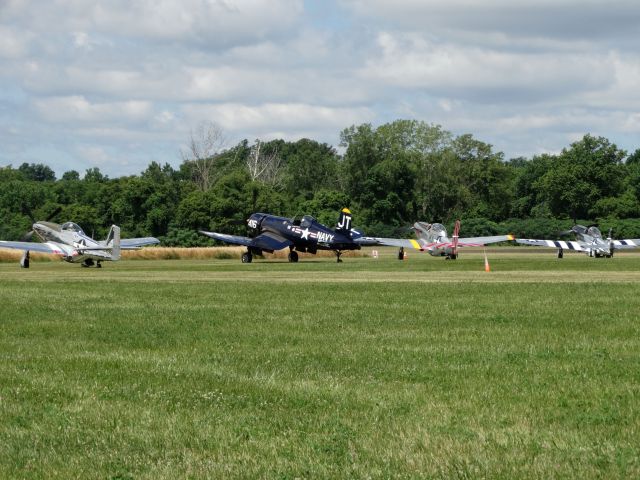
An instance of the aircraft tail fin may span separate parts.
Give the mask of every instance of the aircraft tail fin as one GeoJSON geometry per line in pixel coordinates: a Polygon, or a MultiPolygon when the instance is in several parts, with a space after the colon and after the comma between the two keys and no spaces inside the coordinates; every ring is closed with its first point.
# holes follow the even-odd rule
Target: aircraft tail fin
{"type": "Polygon", "coordinates": [[[341,234],[349,235],[351,228],[351,224],[352,218],[350,210],[347,208],[343,208],[340,213],[339,218],[337,223],[336,232],[343,233],[341,234]]]}
{"type": "Polygon", "coordinates": [[[113,224],[106,239],[105,244],[112,247],[111,260],[116,261],[120,259],[121,249],[120,244],[121,246],[120,227],[113,224]]]}

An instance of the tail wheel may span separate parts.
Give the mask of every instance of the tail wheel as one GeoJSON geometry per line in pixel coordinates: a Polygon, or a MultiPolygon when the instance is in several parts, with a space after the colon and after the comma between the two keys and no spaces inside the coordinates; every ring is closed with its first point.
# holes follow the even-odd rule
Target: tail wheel
{"type": "Polygon", "coordinates": [[[288,257],[288,261],[292,263],[294,263],[298,262],[298,256],[297,252],[292,250],[292,251],[289,252],[288,257]]]}

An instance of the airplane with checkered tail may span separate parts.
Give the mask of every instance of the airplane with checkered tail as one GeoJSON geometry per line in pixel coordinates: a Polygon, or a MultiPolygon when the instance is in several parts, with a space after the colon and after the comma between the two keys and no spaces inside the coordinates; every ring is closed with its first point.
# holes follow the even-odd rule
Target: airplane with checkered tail
{"type": "Polygon", "coordinates": [[[261,255],[265,252],[270,253],[287,248],[289,249],[288,262],[298,262],[298,252],[304,252],[316,254],[318,250],[329,250],[335,253],[337,262],[341,262],[341,256],[344,251],[353,250],[359,250],[361,246],[370,244],[361,232],[351,228],[352,216],[348,208],[343,208],[340,212],[336,228],[332,229],[320,223],[312,215],[305,215],[300,219],[283,217],[262,213],[254,213],[246,221],[248,236],[241,236],[205,231],[200,231],[200,233],[214,239],[229,244],[240,245],[248,248],[241,258],[243,263],[251,263],[254,255],[261,255]]]}
{"type": "Polygon", "coordinates": [[[463,238],[459,237],[460,227],[460,220],[456,220],[452,237],[450,239],[443,224],[437,223],[415,222],[413,228],[416,235],[416,239],[381,238],[375,237],[369,239],[379,245],[400,247],[398,254],[398,259],[403,260],[405,248],[411,248],[421,251],[426,251],[432,256],[442,256],[446,259],[454,260],[458,258],[460,248],[465,247],[479,247],[488,244],[509,241],[516,239],[513,235],[501,235],[463,238]]]}
{"type": "Polygon", "coordinates": [[[603,238],[602,234],[597,224],[585,226],[576,224],[570,230],[559,232],[559,236],[575,234],[575,241],[536,239],[516,239],[516,242],[524,245],[545,247],[558,249],[557,257],[562,259],[565,250],[569,251],[586,253],[586,256],[600,258],[609,258],[613,257],[615,250],[619,250],[640,248],[640,239],[630,239],[614,240],[612,237],[612,229],[610,229],[607,238],[603,238]]]}

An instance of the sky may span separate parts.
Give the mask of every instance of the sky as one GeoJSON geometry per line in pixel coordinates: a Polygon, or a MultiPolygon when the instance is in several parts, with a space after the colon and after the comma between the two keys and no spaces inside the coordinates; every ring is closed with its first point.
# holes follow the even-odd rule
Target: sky
{"type": "Polygon", "coordinates": [[[640,147],[640,2],[631,0],[261,0],[0,0],[0,166],[47,163],[59,176],[70,169],[82,173],[95,166],[110,177],[141,173],[153,161],[178,167],[192,131],[211,121],[222,131],[228,148],[242,141],[309,138],[338,147],[341,130],[367,122],[377,126],[399,119],[413,119],[439,125],[457,135],[469,133],[509,158],[559,152],[588,133],[604,137],[630,153],[640,147]]]}

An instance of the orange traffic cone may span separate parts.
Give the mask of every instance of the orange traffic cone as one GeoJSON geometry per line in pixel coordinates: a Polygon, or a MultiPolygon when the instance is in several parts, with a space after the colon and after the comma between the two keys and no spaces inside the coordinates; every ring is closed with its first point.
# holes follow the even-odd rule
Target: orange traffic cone
{"type": "Polygon", "coordinates": [[[485,272],[491,272],[490,267],[486,253],[486,249],[484,252],[484,266],[485,272]]]}

